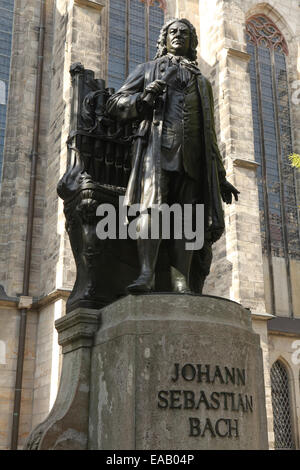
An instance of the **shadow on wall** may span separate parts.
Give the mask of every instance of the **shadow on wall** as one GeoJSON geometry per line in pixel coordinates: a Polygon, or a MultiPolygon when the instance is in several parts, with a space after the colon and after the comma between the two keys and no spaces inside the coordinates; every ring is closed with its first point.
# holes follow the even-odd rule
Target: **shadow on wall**
{"type": "Polygon", "coordinates": [[[71,82],[65,83],[64,76],[64,69],[68,68],[65,45],[68,29],[68,7],[66,2],[64,9],[57,7],[54,14],[53,37],[53,66],[50,70],[51,63],[45,63],[44,72],[44,78],[49,68],[51,92],[50,98],[51,104],[48,128],[48,138],[50,151],[46,153],[47,163],[47,185],[45,191],[45,198],[46,202],[44,231],[43,236],[45,249],[44,251],[43,264],[41,268],[41,293],[46,294],[64,286],[64,264],[68,265],[72,263],[72,256],[65,256],[61,259],[64,251],[68,242],[64,226],[64,217],[61,217],[60,213],[62,209],[56,191],[56,185],[64,171],[66,164],[66,160],[67,148],[66,144],[68,129],[68,104],[66,96],[65,97],[68,86],[71,90],[71,82]],[[52,227],[51,231],[48,227],[52,227]]]}
{"type": "MultiPolygon", "coordinates": [[[[230,292],[232,285],[232,276],[233,270],[232,263],[227,259],[226,236],[226,227],[225,229],[225,233],[217,243],[213,245],[213,259],[210,274],[206,280],[203,293],[207,295],[213,295],[226,298],[230,298],[230,292]]],[[[200,57],[198,59],[198,64],[201,71],[210,81],[212,85],[214,93],[215,111],[215,119],[216,131],[218,138],[219,148],[224,162],[226,158],[226,144],[220,141],[220,118],[219,87],[219,62],[215,62],[213,66],[209,65],[205,60],[200,57]]],[[[228,229],[228,221],[225,219],[228,229]]]]}

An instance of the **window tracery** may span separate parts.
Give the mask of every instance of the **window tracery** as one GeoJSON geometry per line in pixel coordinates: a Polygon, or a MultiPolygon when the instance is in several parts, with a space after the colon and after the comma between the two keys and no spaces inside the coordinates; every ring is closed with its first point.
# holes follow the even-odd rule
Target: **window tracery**
{"type": "Polygon", "coordinates": [[[264,46],[275,50],[273,51],[282,52],[287,55],[289,53],[287,44],[285,39],[283,35],[276,25],[266,16],[262,14],[256,15],[248,19],[246,27],[248,41],[252,43],[257,46],[264,46]]]}
{"type": "Polygon", "coordinates": [[[276,361],[271,368],[271,384],[272,400],[274,423],[275,445],[275,449],[280,450],[290,450],[295,448],[292,429],[291,414],[290,392],[289,387],[288,375],[285,365],[280,361],[276,361]]]}
{"type": "Polygon", "coordinates": [[[162,8],[163,12],[164,10],[165,12],[167,7],[166,0],[140,0],[141,2],[146,4],[148,6],[154,6],[156,2],[159,4],[160,8],[162,8]]]}

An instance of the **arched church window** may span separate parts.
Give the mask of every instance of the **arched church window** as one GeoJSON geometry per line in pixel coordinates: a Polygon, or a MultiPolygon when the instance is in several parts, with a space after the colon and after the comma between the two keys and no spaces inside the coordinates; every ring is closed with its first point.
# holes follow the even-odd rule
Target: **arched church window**
{"type": "Polygon", "coordinates": [[[274,363],[271,369],[271,383],[272,401],[274,424],[275,445],[275,449],[282,450],[295,449],[292,428],[291,413],[290,392],[289,387],[288,374],[285,366],[280,360],[274,363]]]}
{"type": "Polygon", "coordinates": [[[295,183],[295,176],[288,157],[293,152],[292,145],[292,140],[287,67],[288,46],[284,37],[278,28],[267,16],[261,14],[249,18],[246,25],[247,43],[247,51],[251,55],[250,66],[255,157],[259,165],[258,176],[260,215],[263,250],[269,261],[269,273],[272,308],[272,313],[276,315],[275,294],[272,260],[273,257],[284,258],[288,282],[288,291],[290,315],[293,316],[291,279],[290,281],[290,259],[300,259],[300,251],[295,183]]]}
{"type": "Polygon", "coordinates": [[[7,102],[7,97],[10,73],[11,46],[12,42],[13,15],[14,9],[14,0],[0,0],[0,179],[1,179],[5,132],[6,124],[7,102]]]}
{"type": "Polygon", "coordinates": [[[160,30],[164,22],[164,13],[166,6],[165,0],[110,0],[109,15],[109,50],[108,73],[108,85],[113,88],[118,89],[123,83],[128,74],[139,64],[154,58],[156,51],[156,44],[160,30]]]}

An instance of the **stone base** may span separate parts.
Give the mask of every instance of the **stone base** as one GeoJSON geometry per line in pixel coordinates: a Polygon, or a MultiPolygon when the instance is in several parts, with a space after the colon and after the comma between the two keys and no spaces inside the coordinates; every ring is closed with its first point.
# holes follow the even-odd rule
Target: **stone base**
{"type": "Polygon", "coordinates": [[[84,309],[78,309],[56,321],[55,325],[58,332],[58,342],[62,346],[63,360],[60,384],[56,401],[47,419],[35,428],[31,433],[24,446],[24,450],[86,450],[88,445],[89,400],[91,363],[91,351],[94,335],[98,328],[99,311],[84,309]]]}
{"type": "Polygon", "coordinates": [[[165,450],[259,450],[268,448],[262,357],[258,335],[252,331],[250,312],[235,303],[217,298],[186,295],[153,295],[123,298],[98,312],[94,310],[79,309],[57,321],[56,325],[64,354],[61,382],[56,402],[48,418],[31,433],[25,448],[34,449],[165,450]]]}
{"type": "Polygon", "coordinates": [[[89,449],[118,450],[181,450],[240,450],[259,450],[268,448],[262,355],[259,337],[252,330],[250,313],[237,304],[223,299],[185,295],[151,295],[125,298],[102,310],[101,326],[95,337],[91,363],[92,370],[90,402],[89,449]]]}

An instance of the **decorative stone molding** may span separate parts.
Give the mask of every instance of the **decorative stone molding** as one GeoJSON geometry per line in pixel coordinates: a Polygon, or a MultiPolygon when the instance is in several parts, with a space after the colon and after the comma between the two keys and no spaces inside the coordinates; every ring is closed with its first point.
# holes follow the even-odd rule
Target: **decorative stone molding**
{"type": "Polygon", "coordinates": [[[71,313],[57,320],[55,323],[56,328],[58,332],[58,342],[62,347],[63,354],[73,351],[80,348],[89,348],[92,346],[94,334],[98,326],[98,311],[89,309],[76,309],[71,313]]]}
{"type": "Polygon", "coordinates": [[[251,318],[255,320],[264,321],[269,321],[275,318],[274,315],[266,313],[252,312],[251,313],[251,318]]]}
{"type": "Polygon", "coordinates": [[[33,302],[32,308],[38,310],[42,308],[44,308],[50,304],[62,299],[63,300],[67,301],[68,297],[70,296],[71,290],[65,289],[55,289],[55,290],[37,299],[34,299],[34,304],[33,302]]]}
{"type": "Polygon", "coordinates": [[[33,302],[33,298],[29,296],[20,296],[19,302],[18,304],[18,308],[21,309],[30,309],[32,306],[33,302]]]}
{"type": "Polygon", "coordinates": [[[90,7],[98,10],[102,10],[103,7],[106,6],[106,1],[104,0],[75,0],[75,4],[78,4],[84,6],[90,7]]]}
{"type": "Polygon", "coordinates": [[[228,48],[227,51],[227,55],[233,57],[238,58],[247,62],[249,62],[251,58],[250,54],[249,54],[238,49],[230,48],[228,48]]]}
{"type": "Polygon", "coordinates": [[[234,166],[238,167],[245,168],[255,171],[257,170],[257,168],[261,166],[259,163],[253,160],[249,160],[237,158],[236,157],[233,161],[234,166]]]}

